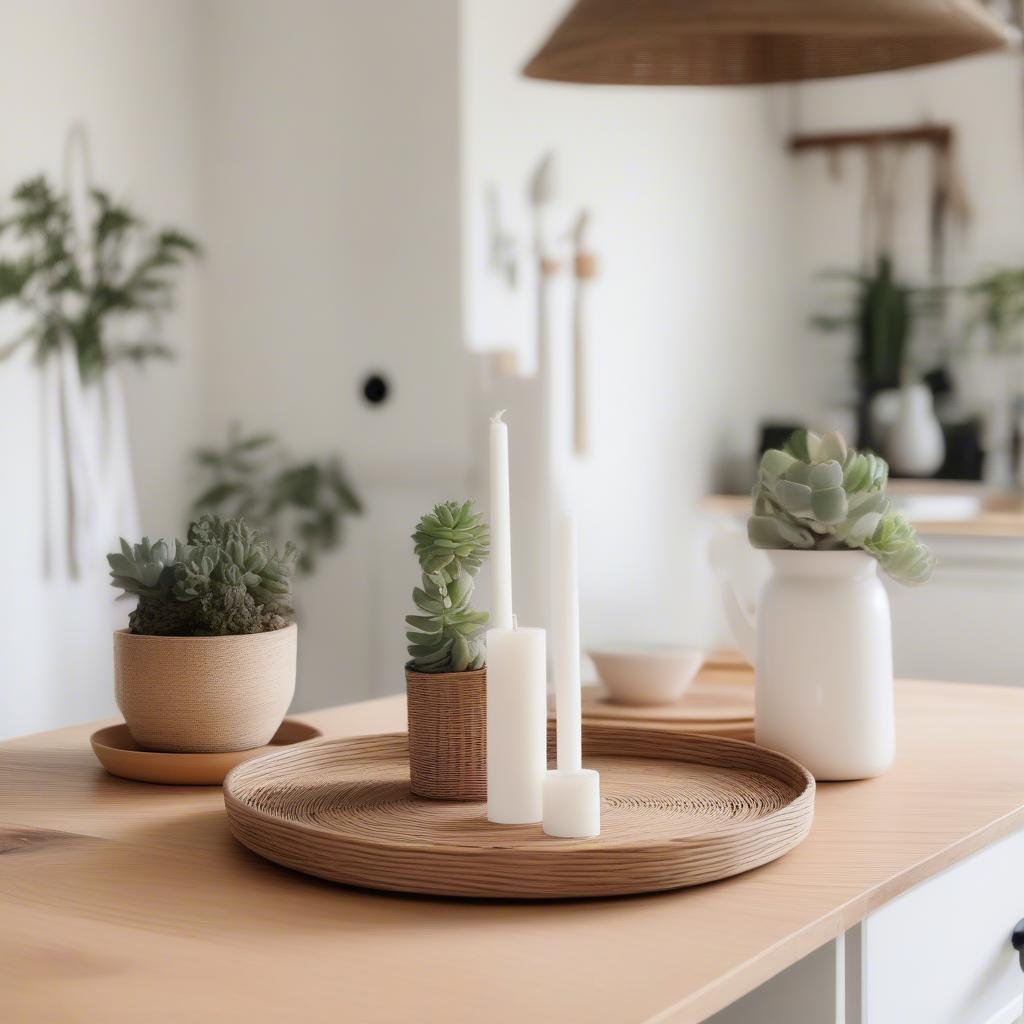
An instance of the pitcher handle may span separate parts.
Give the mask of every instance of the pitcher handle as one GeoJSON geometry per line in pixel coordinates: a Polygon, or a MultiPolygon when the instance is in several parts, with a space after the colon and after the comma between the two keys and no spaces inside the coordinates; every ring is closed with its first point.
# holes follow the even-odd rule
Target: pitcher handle
{"type": "Polygon", "coordinates": [[[735,642],[744,658],[753,666],[756,658],[756,628],[757,610],[755,602],[744,602],[734,582],[736,557],[746,554],[748,542],[745,529],[732,522],[719,522],[713,532],[709,551],[711,563],[720,582],[725,616],[735,642]]]}
{"type": "Polygon", "coordinates": [[[734,639],[743,656],[752,666],[755,665],[757,644],[756,639],[756,605],[747,606],[742,602],[731,580],[724,580],[721,585],[723,601],[726,618],[734,639]]]}

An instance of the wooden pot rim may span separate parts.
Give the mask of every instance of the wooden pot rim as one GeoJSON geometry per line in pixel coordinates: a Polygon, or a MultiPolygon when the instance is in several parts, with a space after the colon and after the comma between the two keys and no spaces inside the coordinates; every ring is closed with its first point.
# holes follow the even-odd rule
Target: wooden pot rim
{"type": "Polygon", "coordinates": [[[119,637],[131,643],[140,643],[148,641],[158,641],[162,643],[199,644],[218,642],[236,642],[255,641],[261,638],[291,635],[297,633],[297,623],[292,623],[280,629],[248,634],[224,634],[204,636],[177,636],[154,634],[134,634],[127,628],[121,628],[114,631],[115,637],[119,637]]]}

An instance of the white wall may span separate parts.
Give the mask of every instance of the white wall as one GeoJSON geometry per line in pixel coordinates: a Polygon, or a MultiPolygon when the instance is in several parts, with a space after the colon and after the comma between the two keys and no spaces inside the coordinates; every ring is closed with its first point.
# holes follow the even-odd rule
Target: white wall
{"type": "MultiPolygon", "coordinates": [[[[0,216],[14,184],[39,171],[59,179],[66,131],[73,120],[82,119],[89,133],[96,180],[158,223],[167,222],[191,231],[199,229],[197,3],[150,0],[17,0],[4,4],[0,37],[0,108],[3,112],[3,144],[0,148],[0,216]]],[[[104,564],[94,564],[82,580],[42,579],[40,403],[37,369],[22,360],[0,365],[0,448],[3,454],[3,481],[0,485],[0,533],[5,539],[8,584],[0,597],[0,634],[4,652],[0,700],[0,737],[87,719],[113,712],[110,631],[126,621],[127,607],[114,606],[104,564]]],[[[175,362],[124,371],[143,527],[153,535],[179,531],[185,504],[185,449],[197,441],[202,404],[196,275],[189,273],[180,295],[179,311],[166,322],[166,335],[179,353],[175,362]]]]}
{"type": "MultiPolygon", "coordinates": [[[[768,414],[789,414],[803,402],[790,265],[792,201],[784,147],[783,97],[777,90],[643,89],[573,86],[524,80],[517,73],[567,5],[559,0],[525,0],[513,5],[463,0],[462,69],[464,217],[480,218],[485,184],[494,181],[514,193],[546,150],[556,153],[566,229],[579,206],[590,207],[601,274],[591,290],[593,454],[575,468],[581,521],[582,630],[585,641],[708,639],[717,614],[705,568],[703,523],[697,505],[713,484],[713,466],[748,457],[756,441],[756,422],[768,414]]],[[[536,486],[519,486],[517,509],[517,602],[526,620],[541,617],[546,561],[531,545],[527,524],[539,497],[536,486]]],[[[508,401],[513,447],[530,432],[531,408],[508,387],[483,396],[480,411],[508,401]]],[[[551,322],[555,343],[565,348],[568,328],[562,295],[551,322]]]]}
{"type": "Polygon", "coordinates": [[[410,535],[418,517],[436,501],[464,494],[468,457],[465,361],[459,329],[458,14],[456,0],[389,0],[388,4],[261,0],[221,0],[204,6],[205,94],[203,145],[209,306],[210,384],[207,423],[215,437],[235,417],[249,428],[274,431],[298,457],[340,452],[367,507],[367,518],[353,523],[347,544],[297,587],[302,635],[297,708],[337,703],[403,688],[404,622],[416,576],[410,535]],[[379,369],[389,375],[394,395],[384,406],[368,407],[359,396],[363,375],[379,369]]]}

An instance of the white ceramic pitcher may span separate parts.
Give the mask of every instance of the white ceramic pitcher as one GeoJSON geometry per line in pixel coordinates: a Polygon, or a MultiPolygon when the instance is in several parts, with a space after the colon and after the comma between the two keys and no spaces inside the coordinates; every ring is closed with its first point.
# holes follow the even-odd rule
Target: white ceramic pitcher
{"type": "Polygon", "coordinates": [[[728,616],[738,644],[756,669],[755,726],[757,743],[788,754],[806,766],[818,780],[852,780],[880,775],[891,765],[894,754],[893,675],[890,610],[887,595],[877,573],[877,561],[861,551],[766,551],[772,570],[756,602],[742,602],[728,578],[723,581],[728,616]]]}

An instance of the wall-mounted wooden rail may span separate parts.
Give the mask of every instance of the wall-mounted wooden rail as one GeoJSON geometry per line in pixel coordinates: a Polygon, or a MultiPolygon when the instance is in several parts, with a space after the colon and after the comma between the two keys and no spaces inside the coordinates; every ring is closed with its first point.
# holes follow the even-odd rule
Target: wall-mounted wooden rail
{"type": "Polygon", "coordinates": [[[833,150],[846,147],[871,147],[881,145],[906,144],[927,144],[939,149],[948,149],[952,143],[953,131],[949,125],[930,124],[903,128],[848,132],[797,134],[789,139],[789,149],[794,152],[818,149],[833,150]]]}

